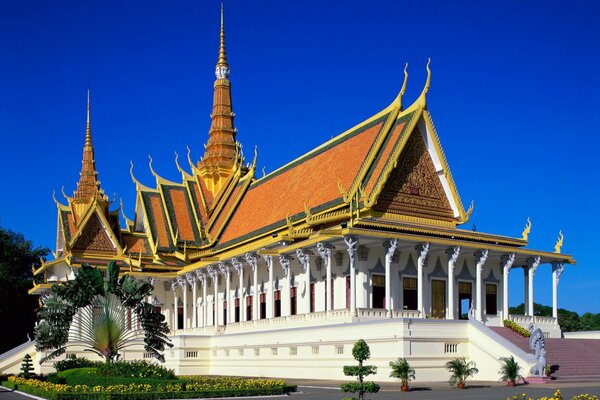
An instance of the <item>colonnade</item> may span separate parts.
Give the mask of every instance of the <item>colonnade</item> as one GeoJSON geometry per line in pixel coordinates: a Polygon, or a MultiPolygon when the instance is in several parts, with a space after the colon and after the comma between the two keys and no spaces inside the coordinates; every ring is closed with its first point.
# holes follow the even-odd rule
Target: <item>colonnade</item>
{"type": "MultiPolygon", "coordinates": [[[[173,326],[177,326],[179,303],[178,288],[182,289],[183,326],[178,326],[179,330],[213,325],[217,326],[236,321],[235,292],[231,290],[231,281],[235,278],[239,279],[237,298],[239,310],[238,322],[275,317],[275,289],[274,272],[275,264],[279,264],[283,274],[280,299],[290,299],[292,287],[290,270],[293,258],[297,259],[304,273],[304,295],[298,297],[299,313],[309,313],[311,309],[311,270],[320,256],[325,272],[325,300],[324,311],[330,312],[334,307],[332,299],[332,257],[335,247],[328,243],[318,242],[314,249],[300,248],[290,252],[274,255],[249,253],[179,276],[171,283],[174,299],[173,326]],[[262,295],[266,311],[261,316],[258,270],[261,259],[268,271],[268,281],[262,295]],[[250,273],[252,285],[251,296],[252,315],[245,316],[246,304],[243,291],[245,272],[250,273]],[[188,287],[192,288],[192,319],[188,322],[188,287]],[[208,280],[212,283],[213,295],[212,309],[208,301],[208,280]],[[227,307],[220,307],[219,296],[222,291],[227,307]],[[202,306],[201,312],[197,309],[200,298],[202,306]],[[201,297],[198,292],[198,285],[202,286],[201,297]],[[209,312],[214,312],[214,319],[209,318],[209,312]]],[[[447,271],[448,275],[446,319],[456,319],[455,295],[457,280],[454,270],[459,257],[473,257],[476,271],[474,304],[472,318],[484,322],[484,310],[482,298],[483,289],[482,270],[492,257],[489,249],[465,252],[458,245],[444,249],[437,246],[436,252],[444,251],[447,255],[447,271]]],[[[359,239],[353,236],[344,237],[343,246],[349,257],[349,307],[351,315],[357,316],[357,254],[359,239]]],[[[387,317],[393,318],[392,291],[392,262],[399,245],[398,238],[382,241],[385,263],[385,305],[387,317]]],[[[424,318],[426,314],[424,303],[424,273],[432,247],[432,243],[420,243],[413,247],[416,252],[417,263],[417,309],[424,318]]],[[[525,314],[533,317],[533,281],[535,273],[541,262],[541,256],[527,258],[523,268],[525,276],[525,314]]],[[[508,277],[516,259],[516,253],[497,254],[492,258],[500,263],[502,274],[502,318],[508,318],[508,277]]],[[[557,286],[564,267],[563,262],[552,262],[553,317],[557,318],[557,286]]],[[[281,310],[278,316],[292,315],[291,301],[279,301],[281,310]]]]}

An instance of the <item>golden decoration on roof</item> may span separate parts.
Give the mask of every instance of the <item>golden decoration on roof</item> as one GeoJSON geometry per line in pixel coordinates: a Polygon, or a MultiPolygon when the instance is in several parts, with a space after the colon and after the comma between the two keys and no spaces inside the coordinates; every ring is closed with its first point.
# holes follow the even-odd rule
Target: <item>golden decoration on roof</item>
{"type": "Polygon", "coordinates": [[[564,236],[561,229],[561,232],[560,230],[558,236],[554,249],[555,250],[554,252],[560,255],[562,246],[563,246],[564,236]]]}
{"type": "Polygon", "coordinates": [[[530,217],[529,218],[528,216],[526,225],[522,233],[522,239],[526,241],[528,240],[528,236],[531,230],[532,224],[530,217]]]}

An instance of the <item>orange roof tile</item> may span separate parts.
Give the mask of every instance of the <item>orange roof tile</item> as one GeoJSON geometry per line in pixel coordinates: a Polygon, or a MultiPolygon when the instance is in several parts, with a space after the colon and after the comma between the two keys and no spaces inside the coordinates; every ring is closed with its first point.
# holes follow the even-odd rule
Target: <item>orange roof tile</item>
{"type": "Polygon", "coordinates": [[[353,131],[322,148],[307,154],[298,160],[253,184],[245,195],[222,235],[219,243],[225,243],[285,220],[286,216],[291,216],[303,212],[305,201],[312,208],[340,199],[341,195],[338,186],[338,181],[347,189],[355,178],[361,163],[356,161],[365,158],[376,136],[383,124],[384,117],[353,131]]]}
{"type": "Polygon", "coordinates": [[[127,253],[135,253],[150,254],[150,249],[147,240],[144,236],[133,235],[128,233],[122,232],[122,236],[123,246],[127,248],[127,253]]]}
{"type": "Polygon", "coordinates": [[[158,243],[158,247],[171,249],[171,239],[168,230],[167,220],[162,206],[162,202],[159,193],[141,191],[147,214],[148,221],[154,241],[158,243]]]}

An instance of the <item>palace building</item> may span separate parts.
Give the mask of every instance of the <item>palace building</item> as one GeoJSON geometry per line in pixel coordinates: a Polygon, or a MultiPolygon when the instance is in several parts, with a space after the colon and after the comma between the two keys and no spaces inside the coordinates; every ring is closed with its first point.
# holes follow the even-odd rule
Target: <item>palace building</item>
{"type": "MultiPolygon", "coordinates": [[[[529,222],[521,235],[511,237],[463,229],[474,208],[464,208],[427,104],[431,75],[430,69],[421,93],[411,105],[404,101],[408,73],[394,101],[371,117],[267,175],[257,177],[256,158],[246,159],[237,140],[222,13],[211,122],[202,159],[176,160],[181,180],[166,180],[150,167],[156,183],[148,187],[135,178],[133,163],[130,172],[137,191],[134,216],[126,216],[122,206],[113,210],[100,184],[95,163],[89,95],[81,174],[73,195],[57,204],[57,233],[55,257],[33,272],[42,280],[29,293],[42,296],[54,284],[70,279],[84,262],[104,269],[110,260],[117,260],[123,272],[154,283],[153,303],[167,318],[174,347],[165,351],[166,365],[178,373],[343,379],[342,366],[352,361],[351,348],[360,337],[371,346],[372,362],[381,369],[376,379],[389,379],[388,361],[405,356],[416,369],[419,381],[447,380],[446,361],[460,355],[475,360],[480,370],[477,379],[496,380],[500,357],[514,355],[522,366],[533,365],[535,359],[494,330],[507,318],[525,327],[534,322],[549,339],[562,335],[557,320],[557,287],[565,265],[576,263],[571,255],[561,254],[561,239],[553,252],[528,248],[529,222]],[[533,316],[534,280],[537,274],[552,274],[553,317],[533,316]],[[509,315],[508,290],[525,291],[526,315],[509,315]],[[510,273],[524,273],[525,287],[508,287],[510,273]]],[[[141,348],[125,352],[124,359],[148,357],[141,348]]],[[[42,364],[42,371],[51,371],[51,363],[42,364]]]]}

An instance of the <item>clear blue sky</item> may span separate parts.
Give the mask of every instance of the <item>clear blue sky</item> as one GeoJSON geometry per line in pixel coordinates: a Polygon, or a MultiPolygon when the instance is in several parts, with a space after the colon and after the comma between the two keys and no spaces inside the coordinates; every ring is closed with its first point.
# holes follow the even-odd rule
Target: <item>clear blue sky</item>
{"type": "MultiPolygon", "coordinates": [[[[596,229],[600,225],[598,164],[600,89],[600,29],[597,21],[600,5],[597,1],[410,2],[406,1],[225,1],[227,42],[238,137],[250,157],[255,144],[259,150],[259,169],[272,170],[381,110],[394,98],[402,83],[404,62],[409,62],[409,86],[405,100],[411,102],[423,88],[427,56],[432,58],[433,78],[427,101],[464,203],[476,200],[472,221],[480,231],[519,236],[529,215],[533,220],[530,247],[551,251],[560,228],[565,234],[563,251],[574,255],[579,265],[567,268],[559,287],[560,306],[579,311],[600,312],[599,242],[596,229]]],[[[0,16],[0,168],[1,174],[0,225],[21,232],[38,244],[54,248],[57,212],[51,197],[52,191],[72,193],[78,178],[84,136],[86,87],[89,76],[92,85],[93,129],[98,171],[105,191],[123,199],[126,213],[133,218],[135,190],[129,175],[129,161],[134,160],[136,178],[153,186],[147,155],[153,155],[155,171],[168,179],[178,180],[173,152],[185,155],[188,144],[196,161],[202,152],[209,126],[218,37],[219,1],[20,1],[4,2],[0,16]]],[[[551,305],[550,266],[542,265],[535,276],[536,301],[551,305]]],[[[522,274],[516,269],[511,275],[511,305],[522,302],[522,274]]]]}

